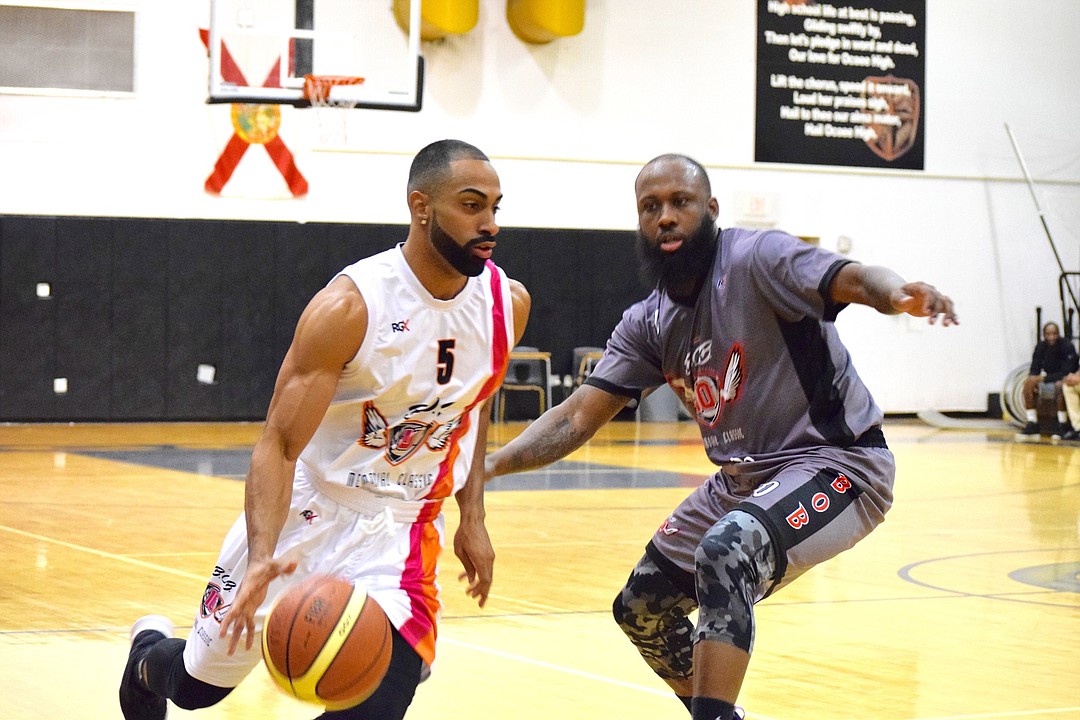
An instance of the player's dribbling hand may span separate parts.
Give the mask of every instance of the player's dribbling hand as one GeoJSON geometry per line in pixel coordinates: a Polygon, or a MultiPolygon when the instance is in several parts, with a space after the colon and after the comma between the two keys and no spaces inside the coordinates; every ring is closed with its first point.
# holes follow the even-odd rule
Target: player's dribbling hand
{"type": "Polygon", "coordinates": [[[233,655],[242,636],[247,633],[245,648],[250,651],[255,639],[255,614],[265,599],[270,584],[277,576],[294,572],[297,566],[297,560],[272,559],[266,562],[250,564],[235,597],[222,622],[219,636],[223,638],[229,635],[228,655],[233,655]]]}

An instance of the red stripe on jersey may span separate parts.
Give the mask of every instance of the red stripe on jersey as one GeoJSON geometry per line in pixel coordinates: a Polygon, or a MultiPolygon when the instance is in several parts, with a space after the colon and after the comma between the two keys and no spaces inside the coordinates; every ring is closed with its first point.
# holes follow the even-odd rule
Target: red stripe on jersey
{"type": "Polygon", "coordinates": [[[506,330],[506,317],[499,269],[488,259],[487,264],[490,271],[490,287],[492,298],[493,337],[492,344],[492,375],[466,410],[461,423],[448,440],[448,451],[444,459],[440,464],[437,478],[426,497],[430,499],[445,498],[451,494],[453,487],[453,467],[459,452],[459,440],[470,428],[470,411],[491,396],[500,386],[508,365],[509,351],[506,330]]]}
{"type": "MultiPolygon", "coordinates": [[[[402,635],[429,665],[434,661],[437,630],[436,621],[439,605],[435,584],[435,573],[437,560],[441,550],[441,541],[435,525],[421,518],[410,529],[410,550],[401,580],[401,586],[409,596],[412,608],[412,616],[399,630],[402,635]]],[[[493,333],[492,356],[492,375],[463,415],[463,421],[448,440],[448,452],[440,465],[437,479],[427,496],[428,500],[447,497],[453,490],[453,468],[460,451],[459,439],[470,429],[470,412],[494,393],[500,385],[508,365],[509,349],[506,328],[506,309],[503,302],[501,274],[494,264],[488,261],[491,279],[493,333]]]]}
{"type": "Polygon", "coordinates": [[[437,630],[436,621],[439,605],[435,583],[437,561],[441,548],[439,533],[433,522],[417,522],[410,528],[410,549],[401,579],[401,588],[406,591],[411,603],[411,616],[398,631],[428,665],[434,662],[437,630]]]}
{"type": "Polygon", "coordinates": [[[448,497],[453,491],[453,470],[455,462],[460,452],[459,438],[470,426],[468,410],[463,417],[462,421],[449,440],[446,456],[439,465],[436,479],[425,498],[431,499],[442,499],[448,497]]]}
{"type": "Polygon", "coordinates": [[[508,365],[510,349],[506,333],[506,309],[503,304],[503,299],[501,283],[501,274],[497,267],[489,259],[486,264],[491,272],[491,290],[493,298],[493,306],[492,310],[494,331],[492,353],[492,368],[493,376],[482,392],[480,398],[481,402],[491,396],[501,384],[508,365]]]}

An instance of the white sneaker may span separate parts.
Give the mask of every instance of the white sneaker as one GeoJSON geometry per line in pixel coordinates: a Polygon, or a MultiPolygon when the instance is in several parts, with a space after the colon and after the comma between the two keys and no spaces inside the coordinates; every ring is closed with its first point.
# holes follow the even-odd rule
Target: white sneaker
{"type": "Polygon", "coordinates": [[[160,615],[147,615],[136,620],[131,629],[129,637],[132,640],[143,631],[150,630],[158,632],[162,634],[167,638],[173,637],[175,632],[175,626],[167,617],[160,615]]]}

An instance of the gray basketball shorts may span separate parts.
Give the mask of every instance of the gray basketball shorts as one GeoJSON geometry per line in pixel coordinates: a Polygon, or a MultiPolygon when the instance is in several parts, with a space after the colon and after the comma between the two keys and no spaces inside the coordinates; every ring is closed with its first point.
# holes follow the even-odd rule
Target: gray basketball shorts
{"type": "Polygon", "coordinates": [[[776,571],[761,599],[813,567],[854,546],[882,522],[891,505],[895,468],[893,454],[885,447],[820,447],[729,464],[698,487],[676,508],[656,532],[645,551],[681,591],[694,598],[695,551],[705,533],[733,509],[750,513],[763,524],[776,551],[776,571]]]}

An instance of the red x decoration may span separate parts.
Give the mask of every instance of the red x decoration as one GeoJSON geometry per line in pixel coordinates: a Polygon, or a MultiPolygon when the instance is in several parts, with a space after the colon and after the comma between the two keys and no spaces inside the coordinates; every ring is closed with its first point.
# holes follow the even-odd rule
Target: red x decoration
{"type": "MultiPolygon", "coordinates": [[[[234,133],[216,162],[214,170],[203,185],[208,193],[219,194],[232,175],[243,156],[251,144],[262,145],[285,180],[294,197],[305,196],[308,191],[308,183],[296,165],[292,154],[278,135],[281,119],[280,106],[271,104],[257,104],[233,103],[231,115],[234,133]]],[[[221,70],[224,81],[247,86],[247,81],[223,42],[221,52],[221,70]]],[[[277,59],[262,87],[280,87],[278,81],[281,59],[277,59]]],[[[209,34],[207,29],[200,29],[200,38],[208,48],[209,34]]]]}

